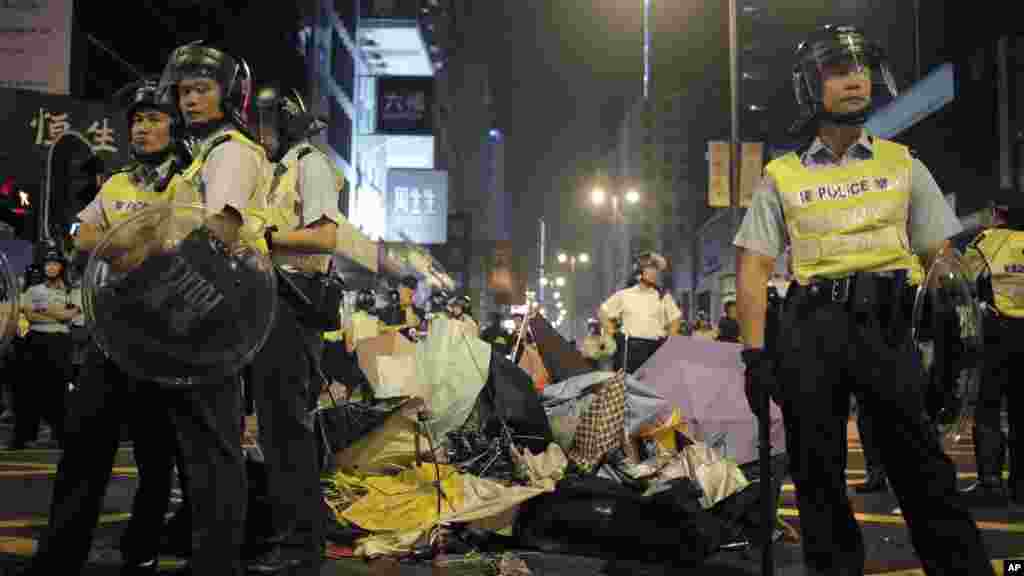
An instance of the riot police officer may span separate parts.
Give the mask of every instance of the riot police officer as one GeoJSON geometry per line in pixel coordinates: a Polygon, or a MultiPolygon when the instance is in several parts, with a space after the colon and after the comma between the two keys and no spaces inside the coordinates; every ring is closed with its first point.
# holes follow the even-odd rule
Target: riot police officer
{"type": "MultiPolygon", "coordinates": [[[[193,158],[174,187],[174,200],[203,203],[209,216],[205,224],[212,234],[229,244],[241,234],[242,228],[258,228],[249,215],[265,211],[273,171],[263,148],[255,142],[247,124],[247,108],[251,95],[251,75],[247,64],[218,49],[198,42],[178,47],[170,56],[159,86],[182,114],[193,158]]],[[[246,487],[245,460],[241,445],[243,415],[240,377],[236,376],[199,380],[185,395],[185,409],[174,414],[191,482],[193,545],[191,567],[196,573],[233,575],[242,573],[241,548],[245,537],[246,487]]]]}
{"type": "Polygon", "coordinates": [[[463,295],[463,296],[451,298],[448,304],[449,314],[450,318],[454,321],[459,322],[464,329],[467,336],[476,337],[480,336],[479,326],[472,316],[471,311],[471,301],[469,296],[463,295]]]}
{"type": "Polygon", "coordinates": [[[300,574],[318,574],[322,556],[323,530],[317,447],[311,412],[323,384],[319,376],[322,353],[322,331],[339,328],[337,311],[342,299],[342,285],[329,276],[331,257],[335,248],[339,218],[338,199],[344,180],[325,154],[310,144],[309,138],[326,126],[307,112],[299,95],[285,96],[275,87],[263,87],[256,95],[259,140],[276,166],[274,182],[266,200],[272,226],[265,234],[273,261],[278,270],[280,296],[274,326],[266,344],[251,365],[252,390],[259,419],[260,442],[266,465],[273,534],[264,553],[248,562],[250,571],[273,572],[292,564],[300,574]]]}
{"type": "Polygon", "coordinates": [[[414,303],[414,296],[420,281],[413,275],[406,275],[400,279],[397,289],[393,294],[393,304],[382,313],[381,319],[384,324],[381,331],[388,332],[402,332],[415,339],[416,334],[423,322],[425,315],[423,311],[418,309],[414,303]]]}
{"type": "Polygon", "coordinates": [[[854,27],[824,27],[799,46],[793,74],[796,97],[805,114],[795,128],[809,138],[803,147],[770,162],[736,238],[738,302],[749,405],[759,414],[768,394],[782,407],[790,468],[796,487],[805,562],[811,574],[863,574],[863,539],[850,507],[843,472],[850,390],[872,414],[877,435],[885,438],[881,455],[926,574],[993,574],[988,556],[972,517],[957,494],[954,465],[943,452],[935,432],[923,416],[919,370],[915,360],[901,298],[918,253],[929,259],[960,226],[927,169],[904,146],[872,136],[862,128],[870,108],[873,80],[896,93],[883,52],[854,27]],[[766,285],[787,240],[792,247],[794,282],[787,292],[775,354],[764,348],[766,285]]]}
{"type": "Polygon", "coordinates": [[[624,369],[630,374],[651,357],[669,335],[678,333],[682,314],[671,295],[664,291],[658,284],[658,275],[667,268],[667,261],[658,253],[648,252],[637,256],[634,262],[633,276],[629,286],[615,293],[600,306],[599,315],[605,327],[605,334],[615,334],[613,320],[620,319],[622,324],[620,335],[616,342],[617,353],[614,369],[624,369]]]}
{"type": "MultiPolygon", "coordinates": [[[[124,425],[134,434],[134,457],[139,470],[139,484],[134,498],[130,523],[122,538],[123,574],[155,574],[164,517],[168,509],[171,486],[171,474],[178,448],[171,412],[178,401],[177,393],[161,390],[156,383],[139,381],[121,371],[94,343],[88,348],[69,417],[69,429],[73,431],[60,463],[54,488],[49,524],[33,566],[40,571],[59,567],[61,573],[77,573],[86,559],[124,425]]],[[[94,249],[105,232],[145,207],[171,199],[179,170],[187,161],[175,138],[180,137],[181,119],[171,103],[159,97],[156,81],[146,81],[133,85],[125,112],[131,128],[132,163],[112,174],[89,205],[77,217],[82,221],[75,239],[77,249],[87,253],[94,249]]],[[[185,499],[183,506],[188,506],[187,481],[180,475],[185,499]]],[[[129,249],[132,239],[125,237],[123,249],[129,249]]]]}
{"type": "Polygon", "coordinates": [[[1024,351],[1021,336],[1024,332],[1024,205],[1019,192],[1008,192],[1006,196],[1003,213],[1004,222],[1001,226],[983,231],[970,243],[964,255],[971,273],[977,276],[978,294],[983,303],[985,348],[983,373],[978,395],[973,433],[978,479],[964,492],[986,496],[1005,496],[1001,475],[1006,449],[1009,448],[1009,496],[1017,505],[1024,505],[1024,455],[1022,445],[1021,418],[1024,401],[1019,370],[1021,356],[1024,351]],[[1004,395],[1007,401],[1009,433],[1007,443],[1002,432],[1001,407],[1004,395]]]}

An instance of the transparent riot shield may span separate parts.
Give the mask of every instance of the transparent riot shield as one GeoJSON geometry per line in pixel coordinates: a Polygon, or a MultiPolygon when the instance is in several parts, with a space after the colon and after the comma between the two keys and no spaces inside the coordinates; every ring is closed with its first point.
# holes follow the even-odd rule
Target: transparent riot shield
{"type": "Polygon", "coordinates": [[[4,253],[0,251],[0,357],[5,353],[16,332],[19,318],[18,310],[19,296],[19,287],[15,276],[4,253]]]}
{"type": "Polygon", "coordinates": [[[983,346],[982,321],[973,285],[968,279],[967,270],[959,254],[955,251],[936,259],[917,293],[913,313],[913,335],[925,372],[924,396],[926,409],[940,429],[947,442],[957,443],[968,428],[980,381],[983,346]]]}
{"type": "Polygon", "coordinates": [[[256,213],[239,214],[229,209],[213,216],[201,205],[167,204],[147,208],[110,230],[94,250],[87,265],[83,285],[83,305],[87,321],[97,345],[129,375],[171,386],[191,386],[205,376],[221,376],[235,373],[259,351],[269,335],[276,314],[277,286],[273,267],[263,248],[264,220],[256,213]]]}

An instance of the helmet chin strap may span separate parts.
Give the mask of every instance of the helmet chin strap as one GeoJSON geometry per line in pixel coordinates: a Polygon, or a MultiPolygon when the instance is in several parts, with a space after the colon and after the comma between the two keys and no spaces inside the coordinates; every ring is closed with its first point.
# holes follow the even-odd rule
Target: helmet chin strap
{"type": "Polygon", "coordinates": [[[837,114],[823,109],[819,112],[818,117],[821,121],[840,126],[863,126],[874,109],[873,105],[869,103],[862,109],[858,111],[844,114],[837,114]]]}

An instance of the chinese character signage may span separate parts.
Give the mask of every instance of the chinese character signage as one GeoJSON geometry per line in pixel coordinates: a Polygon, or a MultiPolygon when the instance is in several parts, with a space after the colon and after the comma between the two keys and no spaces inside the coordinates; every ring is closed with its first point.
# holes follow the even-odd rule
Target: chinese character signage
{"type": "Polygon", "coordinates": [[[388,170],[385,205],[386,215],[385,242],[410,242],[416,244],[444,244],[447,240],[448,202],[448,183],[447,172],[433,170],[392,168],[388,170]]]}
{"type": "Polygon", "coordinates": [[[69,86],[73,0],[1,0],[0,5],[0,88],[16,88],[56,94],[68,94],[69,86]]]}
{"type": "Polygon", "coordinates": [[[433,77],[394,77],[382,76],[377,79],[377,132],[396,135],[432,135],[433,77]]]}
{"type": "Polygon", "coordinates": [[[730,143],[713,141],[708,143],[709,178],[708,199],[708,206],[714,208],[729,207],[731,203],[730,169],[731,149],[730,143]]]}
{"type": "MultiPolygon", "coordinates": [[[[18,199],[19,207],[27,212],[33,212],[42,187],[48,156],[53,145],[64,135],[82,142],[86,157],[90,151],[102,160],[104,171],[109,172],[130,162],[128,123],[119,109],[102,101],[85,101],[66,96],[24,90],[0,89],[0,110],[6,111],[0,118],[0,127],[5,139],[4,152],[0,156],[0,182],[12,187],[11,197],[18,199]]],[[[52,198],[54,203],[69,205],[73,210],[71,199],[52,198]]]]}

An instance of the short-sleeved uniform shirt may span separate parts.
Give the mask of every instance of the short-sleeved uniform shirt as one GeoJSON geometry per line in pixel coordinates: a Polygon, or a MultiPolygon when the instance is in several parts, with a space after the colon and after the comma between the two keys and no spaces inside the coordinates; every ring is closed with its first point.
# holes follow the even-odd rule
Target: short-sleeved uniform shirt
{"type": "Polygon", "coordinates": [[[630,337],[655,340],[667,337],[669,325],[682,317],[681,311],[670,294],[663,294],[654,288],[640,284],[618,291],[602,304],[599,311],[602,319],[621,319],[623,332],[630,337]]]}
{"type": "MultiPolygon", "coordinates": [[[[908,234],[911,244],[911,251],[917,254],[924,254],[941,246],[944,241],[962,230],[960,223],[928,169],[918,159],[914,157],[911,172],[908,234]]],[[[734,245],[767,256],[778,257],[784,253],[789,243],[788,232],[785,223],[781,198],[775,182],[767,175],[754,191],[751,205],[734,240],[734,245]]],[[[839,159],[819,137],[801,155],[801,162],[808,170],[837,165],[841,166],[873,158],[873,138],[863,130],[861,136],[839,159]]]]}

